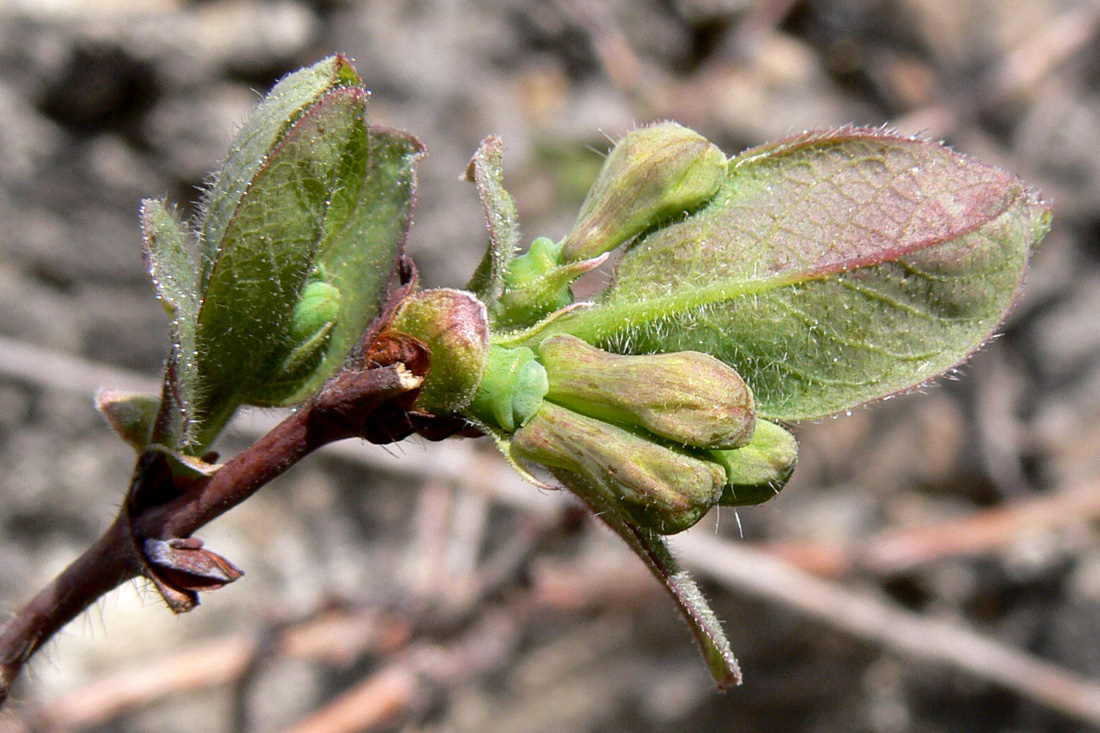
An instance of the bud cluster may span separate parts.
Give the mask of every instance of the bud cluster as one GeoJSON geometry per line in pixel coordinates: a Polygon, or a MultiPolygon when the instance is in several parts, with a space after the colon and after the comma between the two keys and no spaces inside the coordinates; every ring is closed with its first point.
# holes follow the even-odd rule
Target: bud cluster
{"type": "Polygon", "coordinates": [[[546,466],[576,492],[597,491],[594,504],[615,506],[634,523],[665,535],[691,527],[715,504],[739,505],[757,503],[775,494],[790,475],[798,454],[793,436],[777,425],[757,420],[752,391],[732,366],[699,351],[629,355],[610,353],[565,332],[528,339],[492,338],[492,331],[514,332],[573,305],[572,282],[605,261],[611,251],[706,205],[716,196],[728,173],[725,155],[701,135],[673,123],[662,123],[630,132],[613,148],[583,205],[572,231],[560,242],[538,237],[523,255],[510,260],[502,276],[501,291],[485,306],[470,292],[430,289],[409,298],[390,326],[418,338],[431,351],[431,364],[415,407],[431,414],[462,414],[497,435],[511,459],[546,466]]]}
{"type": "Polygon", "coordinates": [[[600,350],[570,335],[558,334],[545,339],[537,348],[537,358],[546,373],[544,399],[511,436],[513,454],[518,458],[575,474],[604,500],[618,506],[640,525],[663,534],[675,533],[694,525],[713,505],[757,503],[776,493],[789,476],[797,456],[793,436],[777,425],[756,420],[751,390],[734,370],[711,356],[691,351],[654,355],[619,355],[600,350]]]}

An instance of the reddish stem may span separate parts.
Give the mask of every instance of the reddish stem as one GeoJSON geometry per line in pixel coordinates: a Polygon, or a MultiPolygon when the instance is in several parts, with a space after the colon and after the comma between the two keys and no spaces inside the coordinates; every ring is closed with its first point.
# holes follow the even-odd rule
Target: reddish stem
{"type": "Polygon", "coordinates": [[[174,499],[129,516],[125,505],[111,527],[88,549],[0,628],[0,707],[5,703],[13,682],[29,658],[60,629],[100,597],[127,580],[142,575],[144,564],[136,549],[145,538],[167,539],[189,537],[193,532],[240,503],[317,448],[334,441],[360,434],[376,410],[418,387],[421,381],[401,364],[365,370],[343,372],[328,383],[315,400],[294,413],[211,475],[174,499]]]}

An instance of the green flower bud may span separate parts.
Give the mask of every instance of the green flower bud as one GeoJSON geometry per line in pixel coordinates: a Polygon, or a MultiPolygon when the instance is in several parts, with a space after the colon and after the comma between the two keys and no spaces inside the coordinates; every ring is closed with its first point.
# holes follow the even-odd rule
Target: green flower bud
{"type": "Polygon", "coordinates": [[[628,426],[637,426],[675,443],[702,448],[737,448],[748,444],[752,438],[755,422],[752,391],[731,367],[708,355],[690,351],[641,356],[612,354],[592,346],[571,335],[559,334],[543,340],[539,347],[539,355],[549,378],[548,399],[588,416],[628,426]]]}
{"type": "Polygon", "coordinates": [[[291,326],[288,330],[289,350],[283,360],[278,371],[280,382],[295,382],[316,371],[325,360],[331,333],[339,316],[342,298],[339,290],[326,282],[314,281],[308,283],[303,289],[299,300],[292,312],[291,326]]]}
{"type": "Polygon", "coordinates": [[[738,450],[710,451],[710,455],[727,470],[727,481],[718,504],[729,506],[758,504],[773,498],[786,483],[793,472],[798,460],[798,447],[794,436],[782,427],[769,421],[762,420],[757,422],[755,433],[750,444],[738,450]]]}
{"type": "Polygon", "coordinates": [[[720,149],[692,130],[671,122],[665,122],[630,132],[612,149],[585,200],[573,229],[563,241],[562,259],[566,262],[593,258],[616,247],[665,219],[699,207],[714,196],[727,174],[727,159],[720,149]]]}
{"type": "Polygon", "coordinates": [[[587,417],[545,401],[537,414],[512,437],[512,450],[520,458],[579,475],[583,481],[568,484],[575,492],[587,487],[599,492],[604,500],[620,507],[638,524],[663,534],[677,533],[695,524],[720,498],[726,479],[725,471],[717,464],[655,442],[613,425],[587,417]]]}
{"type": "Polygon", "coordinates": [[[513,260],[504,278],[505,289],[499,299],[493,303],[492,310],[495,325],[503,327],[531,325],[546,315],[573,302],[572,283],[583,274],[597,267],[606,260],[606,256],[562,264],[561,258],[561,245],[548,238],[540,237],[533,241],[527,253],[517,257],[513,260]]]}
{"type": "Polygon", "coordinates": [[[292,325],[290,329],[291,338],[299,343],[313,338],[321,332],[326,334],[331,330],[339,315],[341,302],[341,295],[339,290],[331,284],[321,281],[314,281],[306,285],[292,313],[292,325]]]}
{"type": "Polygon", "coordinates": [[[484,371],[489,351],[487,314],[484,305],[472,293],[450,289],[433,289],[420,292],[407,299],[396,313],[391,328],[416,338],[427,346],[430,352],[430,366],[416,404],[418,409],[437,414],[448,414],[463,410],[473,400],[484,371]]]}
{"type": "Polygon", "coordinates": [[[533,351],[526,347],[510,348],[492,346],[477,394],[470,408],[471,413],[483,422],[496,425],[509,432],[525,424],[540,408],[548,388],[546,370],[536,359],[533,351]]]}

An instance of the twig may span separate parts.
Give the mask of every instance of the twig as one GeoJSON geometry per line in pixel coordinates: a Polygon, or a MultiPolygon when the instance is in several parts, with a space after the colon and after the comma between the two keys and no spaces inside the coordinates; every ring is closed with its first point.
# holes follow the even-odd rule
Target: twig
{"type": "Polygon", "coordinates": [[[440,689],[452,689],[475,677],[501,668],[515,650],[519,638],[516,608],[484,609],[468,616],[466,620],[478,622],[458,630],[463,633],[449,643],[422,643],[411,646],[378,672],[355,685],[286,733],[361,733],[392,722],[400,716],[409,714],[440,689]]]}
{"type": "Polygon", "coordinates": [[[1027,698],[1095,726],[1100,726],[1100,684],[955,624],[934,621],[862,592],[855,591],[806,573],[771,555],[696,531],[685,534],[675,545],[684,563],[729,587],[795,609],[856,636],[884,646],[907,657],[948,665],[1010,689],[1027,698]]]}
{"type": "Polygon", "coordinates": [[[370,729],[392,720],[409,708],[418,693],[421,684],[415,671],[405,660],[391,664],[368,678],[304,721],[291,729],[286,733],[353,733],[370,729]]]}
{"type": "Polygon", "coordinates": [[[143,572],[144,561],[135,548],[135,538],[186,538],[202,526],[244,500],[321,445],[355,434],[355,423],[381,405],[418,387],[422,380],[398,364],[357,372],[343,372],[327,384],[314,402],[293,414],[206,479],[198,482],[176,499],[148,507],[136,515],[124,509],[105,534],[0,628],[0,706],[7,699],[11,685],[28,659],[54,634],[102,595],[143,572]]]}
{"type": "MultiPolygon", "coordinates": [[[[405,612],[392,612],[375,606],[359,611],[332,609],[303,622],[285,626],[275,633],[271,653],[345,666],[368,654],[388,656],[408,647],[415,635],[444,635],[456,633],[478,618],[505,588],[513,587],[528,574],[530,562],[540,556],[540,549],[574,525],[524,518],[502,547],[484,563],[471,584],[475,591],[465,594],[459,602],[428,613],[416,629],[405,612]]],[[[0,724],[0,732],[17,733],[40,729],[61,730],[101,725],[118,716],[152,704],[161,699],[195,690],[239,684],[258,654],[257,635],[249,633],[227,636],[133,669],[118,672],[71,691],[38,711],[25,713],[24,724],[7,728],[0,724]]],[[[545,600],[553,607],[553,599],[536,584],[529,594],[538,606],[545,600]]],[[[655,594],[659,591],[645,582],[648,576],[642,571],[635,576],[635,584],[655,594]]],[[[365,712],[367,724],[382,707],[375,706],[365,712]]],[[[382,685],[370,693],[384,695],[388,686],[382,685]]],[[[599,588],[592,584],[590,591],[596,595],[599,588]]],[[[371,687],[370,680],[359,684],[371,687]]]]}
{"type": "Polygon", "coordinates": [[[985,554],[1006,546],[1025,536],[1061,528],[1100,517],[1100,483],[1017,500],[963,517],[914,528],[889,530],[851,544],[803,542],[770,544],[763,549],[800,567],[821,575],[840,576],[856,571],[863,571],[882,576],[897,575],[947,558],[985,554]]]}

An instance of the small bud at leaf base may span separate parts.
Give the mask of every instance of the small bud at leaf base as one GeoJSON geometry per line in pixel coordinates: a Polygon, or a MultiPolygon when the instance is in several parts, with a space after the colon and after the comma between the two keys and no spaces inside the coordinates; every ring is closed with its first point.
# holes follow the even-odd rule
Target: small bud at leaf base
{"type": "Polygon", "coordinates": [[[563,264],[561,260],[561,245],[548,238],[540,237],[532,242],[528,252],[514,259],[504,278],[505,288],[501,296],[492,304],[491,313],[495,326],[500,327],[524,326],[533,324],[548,314],[573,302],[572,283],[583,274],[601,265],[607,260],[607,255],[563,264]]]}
{"type": "Polygon", "coordinates": [[[293,383],[315,371],[326,360],[329,337],[339,316],[341,297],[339,289],[323,281],[315,281],[307,284],[292,312],[292,321],[288,333],[290,347],[277,372],[280,381],[293,383]]]}
{"type": "Polygon", "coordinates": [[[601,493],[602,499],[621,507],[637,523],[663,534],[675,533],[691,527],[714,505],[720,496],[726,476],[722,466],[649,440],[613,425],[590,418],[545,401],[538,413],[512,437],[512,450],[517,456],[533,462],[575,473],[581,477],[582,485],[571,482],[569,487],[579,492],[586,486],[601,493]]]}
{"type": "Polygon", "coordinates": [[[548,388],[546,372],[543,366],[536,360],[534,352],[527,347],[511,348],[492,346],[477,394],[470,407],[470,412],[485,423],[492,424],[510,432],[525,424],[539,409],[548,388]]]}
{"type": "Polygon", "coordinates": [[[308,284],[303,290],[298,303],[294,308],[292,326],[290,330],[291,336],[296,340],[303,341],[312,337],[319,332],[330,330],[339,315],[341,300],[340,290],[323,281],[316,281],[308,284]]]}
{"type": "Polygon", "coordinates": [[[430,366],[416,404],[419,409],[436,414],[450,414],[463,409],[473,400],[484,371],[489,349],[488,321],[484,305],[472,293],[450,289],[434,289],[421,292],[407,299],[398,311],[391,326],[394,330],[409,334],[425,344],[430,351],[430,366]]]}
{"type": "Polygon", "coordinates": [[[563,242],[562,259],[566,262],[592,258],[610,251],[663,220],[697,208],[713,197],[725,179],[727,172],[727,159],[721,150],[696,132],[672,122],[665,122],[630,132],[611,150],[582,207],[576,223],[563,242]]]}
{"type": "Polygon", "coordinates": [[[755,421],[752,392],[735,370],[713,357],[697,352],[631,356],[618,355],[593,347],[571,335],[559,334],[544,340],[539,347],[539,356],[547,371],[549,383],[548,399],[588,416],[628,426],[637,426],[676,443],[703,448],[737,448],[748,444],[752,438],[755,421]]]}
{"type": "Polygon", "coordinates": [[[727,470],[727,481],[718,504],[728,506],[734,506],[758,504],[773,498],[786,483],[793,472],[798,460],[798,447],[794,436],[784,428],[770,421],[759,420],[752,441],[748,446],[735,450],[713,451],[709,454],[727,470]]]}

